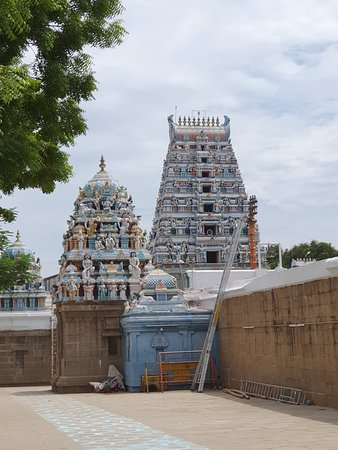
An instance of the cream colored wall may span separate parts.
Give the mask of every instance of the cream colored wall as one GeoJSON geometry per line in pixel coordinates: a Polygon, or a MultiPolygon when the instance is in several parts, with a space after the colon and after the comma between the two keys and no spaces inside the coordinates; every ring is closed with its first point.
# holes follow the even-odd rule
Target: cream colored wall
{"type": "Polygon", "coordinates": [[[222,378],[225,385],[238,389],[242,379],[303,389],[317,404],[338,407],[338,277],[330,277],[241,295],[225,299],[222,303],[219,321],[219,330],[220,360],[222,371],[222,378]]]}

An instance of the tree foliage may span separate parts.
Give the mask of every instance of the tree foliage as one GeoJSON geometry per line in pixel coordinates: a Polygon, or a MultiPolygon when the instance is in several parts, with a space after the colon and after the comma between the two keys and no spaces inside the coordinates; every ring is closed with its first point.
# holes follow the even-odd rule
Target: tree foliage
{"type": "MultiPolygon", "coordinates": [[[[31,257],[28,255],[19,255],[14,258],[8,255],[4,252],[2,250],[8,246],[9,242],[10,233],[0,229],[0,291],[13,287],[15,285],[20,285],[32,281],[33,277],[29,270],[31,265],[31,257]]],[[[5,211],[6,220],[2,218],[0,222],[10,222],[15,220],[15,210],[9,209],[5,211]]]]}
{"type": "Polygon", "coordinates": [[[338,256],[338,250],[333,247],[330,243],[324,242],[320,242],[313,240],[309,243],[302,243],[293,246],[290,250],[286,249],[283,253],[283,266],[288,268],[292,266],[291,265],[292,260],[308,258],[318,261],[333,257],[338,256]]]}
{"type": "MultiPolygon", "coordinates": [[[[81,107],[81,103],[92,99],[96,87],[91,58],[84,50],[89,47],[105,48],[119,45],[126,32],[122,26],[119,17],[123,10],[120,0],[7,0],[0,3],[0,193],[9,194],[15,189],[39,188],[45,193],[53,192],[56,182],[67,182],[72,173],[67,154],[63,148],[74,144],[76,137],[86,132],[86,125],[81,107]]],[[[6,284],[6,280],[13,284],[15,279],[20,283],[27,267],[27,261],[23,258],[11,261],[3,252],[0,261],[0,289],[6,284]]],[[[0,221],[12,221],[15,217],[13,211],[0,208],[0,221]]],[[[8,240],[8,235],[2,230],[0,238],[0,255],[8,240]]]]}
{"type": "Polygon", "coordinates": [[[13,258],[3,253],[0,258],[0,291],[2,291],[11,288],[16,285],[20,286],[26,283],[30,283],[33,279],[33,277],[29,270],[31,262],[31,257],[28,255],[20,255],[14,258],[13,258]]]}
{"type": "Polygon", "coordinates": [[[279,249],[278,245],[269,245],[266,256],[266,260],[268,268],[272,270],[274,269],[278,266],[279,262],[279,249]]]}
{"type": "Polygon", "coordinates": [[[52,192],[55,187],[55,182],[66,182],[71,174],[71,167],[68,162],[68,154],[60,148],[73,145],[76,137],[86,132],[86,126],[80,103],[92,99],[96,84],[92,69],[91,57],[83,50],[88,46],[103,48],[120,44],[125,32],[118,17],[123,9],[120,0],[7,0],[0,5],[0,156],[2,163],[0,169],[0,191],[9,194],[15,189],[38,188],[47,193],[52,192]],[[23,64],[23,58],[28,53],[33,60],[31,64],[23,64]]]}
{"type": "MultiPolygon", "coordinates": [[[[338,250],[333,247],[331,243],[324,242],[320,242],[313,240],[309,243],[302,243],[295,245],[289,249],[282,252],[283,267],[287,268],[291,267],[292,260],[303,259],[307,258],[318,261],[333,257],[338,256],[338,250]]],[[[273,269],[278,266],[278,246],[271,245],[269,249],[267,255],[267,260],[269,268],[273,269]]]]}

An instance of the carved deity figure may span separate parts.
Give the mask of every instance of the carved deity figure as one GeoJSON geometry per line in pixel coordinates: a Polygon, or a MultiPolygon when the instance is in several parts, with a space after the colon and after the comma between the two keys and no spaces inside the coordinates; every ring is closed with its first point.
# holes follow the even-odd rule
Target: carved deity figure
{"type": "Polygon", "coordinates": [[[188,246],[186,241],[183,241],[181,244],[181,254],[182,252],[184,256],[186,256],[188,252],[188,246]]]}
{"type": "Polygon", "coordinates": [[[91,284],[88,280],[87,283],[83,284],[84,294],[84,300],[93,300],[94,298],[93,296],[94,284],[91,284]]]}
{"type": "Polygon", "coordinates": [[[126,234],[129,228],[129,224],[127,219],[123,217],[122,217],[119,224],[120,229],[120,233],[122,234],[126,234]]]}
{"type": "Polygon", "coordinates": [[[98,299],[101,300],[105,300],[106,298],[106,286],[103,282],[102,280],[101,283],[98,287],[98,299]]]}
{"type": "Polygon", "coordinates": [[[144,303],[155,302],[154,298],[150,296],[145,296],[143,291],[141,291],[139,295],[138,302],[140,304],[144,303]]]}
{"type": "Polygon", "coordinates": [[[112,284],[108,284],[108,299],[111,300],[115,300],[116,298],[116,285],[112,284]]]}
{"type": "Polygon", "coordinates": [[[136,234],[134,237],[134,248],[138,250],[139,248],[140,250],[141,244],[141,239],[139,235],[140,234],[136,234]]]}
{"type": "Polygon", "coordinates": [[[60,301],[62,298],[62,285],[60,285],[62,284],[58,285],[55,291],[53,296],[55,301],[60,301]]]}
{"type": "Polygon", "coordinates": [[[82,230],[80,230],[77,238],[78,242],[78,249],[81,253],[83,251],[84,247],[84,238],[82,230]]]}
{"type": "Polygon", "coordinates": [[[114,237],[109,233],[105,240],[106,248],[109,250],[111,250],[116,247],[116,242],[114,237]]]}
{"type": "Polygon", "coordinates": [[[141,270],[139,266],[140,263],[138,257],[136,256],[136,252],[131,252],[129,260],[129,264],[128,268],[131,275],[131,278],[135,279],[139,279],[141,274],[141,270]]]}
{"type": "Polygon", "coordinates": [[[85,199],[85,194],[84,190],[80,187],[79,188],[79,192],[78,196],[77,201],[81,201],[84,197],[85,199]]]}
{"type": "Polygon", "coordinates": [[[67,253],[68,251],[68,238],[65,232],[63,235],[63,239],[62,246],[63,244],[64,253],[67,253]]]}
{"type": "Polygon", "coordinates": [[[91,274],[93,266],[93,262],[92,262],[90,254],[86,253],[84,256],[84,258],[82,261],[82,265],[83,269],[82,274],[82,279],[84,282],[89,280],[91,278],[91,274]]]}
{"type": "Polygon", "coordinates": [[[79,288],[78,284],[76,280],[72,275],[69,280],[68,280],[66,284],[66,288],[68,293],[69,299],[74,299],[78,292],[78,288],[79,288]]]}
{"type": "Polygon", "coordinates": [[[105,247],[100,237],[98,235],[95,242],[95,248],[97,251],[101,251],[101,250],[105,249],[105,247]]]}
{"type": "Polygon", "coordinates": [[[168,241],[167,240],[166,246],[169,258],[172,259],[173,259],[174,247],[172,242],[168,241]]]}
{"type": "Polygon", "coordinates": [[[75,220],[73,216],[71,215],[70,214],[70,218],[71,219],[67,220],[68,228],[69,231],[73,230],[73,229],[75,226],[75,220]]]}
{"type": "Polygon", "coordinates": [[[107,199],[103,203],[103,210],[107,213],[111,212],[112,205],[111,201],[107,199]]]}
{"type": "Polygon", "coordinates": [[[96,190],[93,198],[93,202],[96,209],[96,210],[100,210],[100,197],[98,192],[96,190]]]}
{"type": "Polygon", "coordinates": [[[142,234],[141,239],[141,248],[144,248],[145,250],[147,243],[147,230],[145,229],[142,234]]]}
{"type": "Polygon", "coordinates": [[[113,275],[117,272],[117,268],[115,263],[112,260],[107,267],[107,271],[108,275],[113,275]]]}
{"type": "Polygon", "coordinates": [[[143,270],[144,274],[146,274],[154,270],[155,268],[151,262],[151,260],[148,260],[146,265],[144,266],[143,270]]]}
{"type": "Polygon", "coordinates": [[[97,226],[93,218],[89,218],[86,223],[85,226],[85,227],[87,231],[88,236],[93,235],[95,233],[97,226]]]}

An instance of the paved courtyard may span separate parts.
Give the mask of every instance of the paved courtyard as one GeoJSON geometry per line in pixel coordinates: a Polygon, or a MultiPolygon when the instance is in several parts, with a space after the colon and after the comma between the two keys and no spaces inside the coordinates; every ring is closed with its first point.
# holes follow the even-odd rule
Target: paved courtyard
{"type": "Polygon", "coordinates": [[[121,449],[125,450],[196,449],[262,450],[267,449],[313,449],[338,450],[338,411],[332,409],[313,406],[294,406],[262,399],[238,400],[222,392],[207,391],[202,394],[188,391],[142,394],[121,393],[117,394],[85,394],[63,395],[53,394],[48,387],[18,387],[14,388],[0,388],[0,448],[4,450],[74,450],[79,449],[100,450],[121,449]]]}

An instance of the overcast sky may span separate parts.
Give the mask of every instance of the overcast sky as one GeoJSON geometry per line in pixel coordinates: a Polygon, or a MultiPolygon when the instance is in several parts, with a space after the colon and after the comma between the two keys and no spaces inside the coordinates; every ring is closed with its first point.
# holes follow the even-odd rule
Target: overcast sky
{"type": "Polygon", "coordinates": [[[142,225],[150,230],[168,139],[167,116],[178,110],[178,114],[188,114],[197,109],[206,110],[208,115],[228,115],[231,119],[231,137],[248,195],[256,194],[259,202],[258,217],[262,242],[280,241],[284,249],[298,243],[314,239],[330,242],[338,248],[338,114],[338,0],[184,0],[125,0],[124,24],[129,34],[118,49],[92,51],[99,87],[95,101],[83,105],[90,130],[69,151],[74,169],[74,177],[68,184],[58,185],[54,193],[48,196],[33,190],[16,192],[2,202],[2,206],[16,206],[19,214],[18,219],[11,229],[20,229],[23,241],[41,257],[44,277],[58,272],[58,260],[62,252],[62,235],[79,189],[97,172],[100,155],[105,155],[108,171],[126,187],[134,199],[136,213],[143,216],[142,225]]]}

